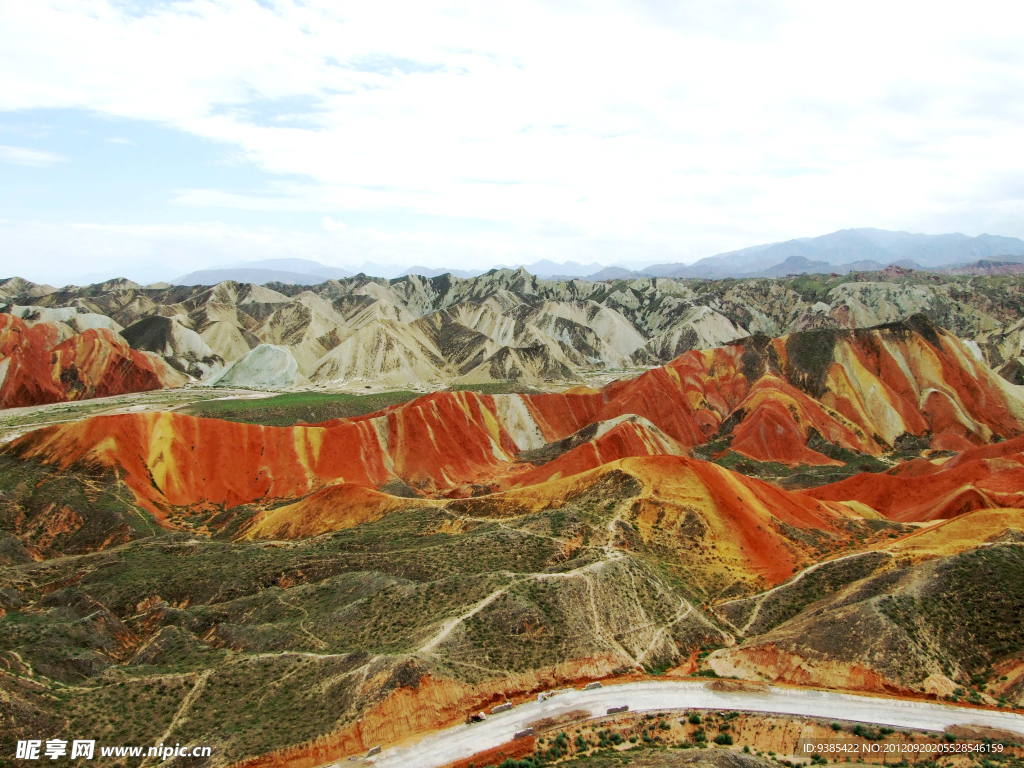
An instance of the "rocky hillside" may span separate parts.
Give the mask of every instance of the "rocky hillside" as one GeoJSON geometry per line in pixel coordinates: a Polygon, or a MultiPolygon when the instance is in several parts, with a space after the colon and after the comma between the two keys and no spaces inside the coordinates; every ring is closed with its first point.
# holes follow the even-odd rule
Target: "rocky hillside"
{"type": "Polygon", "coordinates": [[[709,464],[668,455],[617,461],[564,480],[468,499],[416,499],[334,485],[299,502],[234,520],[216,504],[177,521],[197,528],[137,530],[146,513],[117,494],[115,475],[90,470],[88,492],[73,494],[75,473],[27,462],[4,464],[0,596],[0,676],[14,727],[0,734],[0,745],[41,730],[56,735],[86,730],[108,744],[119,738],[144,743],[160,739],[215,744],[218,765],[336,760],[464,720],[468,713],[583,680],[704,668],[725,675],[873,691],[924,692],[1022,704],[1021,615],[1020,511],[982,511],[958,529],[924,531],[873,517],[850,505],[824,504],[709,464]],[[111,531],[137,529],[110,545],[72,530],[81,520],[93,526],[121,504],[122,519],[107,518],[111,531]],[[374,496],[386,498],[387,508],[374,511],[374,496]],[[45,521],[60,508],[61,524],[45,521]]]}
{"type": "MultiPolygon", "coordinates": [[[[979,350],[919,313],[899,322],[854,331],[823,323],[776,337],[757,332],[714,349],[690,349],[663,366],[601,388],[508,394],[444,390],[318,423],[273,426],[164,412],[129,412],[43,426],[5,443],[0,456],[0,702],[13,727],[0,730],[0,750],[13,749],[12,738],[93,733],[103,743],[199,742],[215,745],[214,766],[323,765],[466,719],[467,714],[558,687],[620,676],[707,674],[862,690],[937,695],[1018,706],[1024,702],[1021,474],[1024,408],[1016,387],[988,369],[979,350]]],[[[296,381],[321,325],[307,333],[260,340],[219,371],[232,381],[250,371],[296,381]]],[[[411,320],[412,299],[375,323],[406,324],[442,344],[441,317],[493,317],[487,333],[515,339],[518,325],[468,308],[500,299],[460,296],[411,320]]],[[[231,288],[247,316],[264,319],[295,305],[286,295],[257,310],[266,289],[231,288]]],[[[298,296],[310,306],[378,313],[380,300],[298,296]]],[[[527,308],[534,329],[551,319],[572,301],[546,297],[527,308]]],[[[623,326],[616,321],[599,334],[605,351],[623,326]]],[[[274,424],[284,403],[266,403],[274,424]]],[[[610,307],[595,301],[594,325],[610,307]]]]}
{"type": "MultiPolygon", "coordinates": [[[[81,316],[75,315],[56,322],[37,320],[26,321],[13,314],[0,314],[0,407],[27,406],[180,386],[186,379],[158,356],[130,348],[126,340],[113,330],[86,317],[81,326],[75,324],[81,316]]],[[[108,317],[91,316],[109,322],[108,317]]]]}
{"type": "Polygon", "coordinates": [[[1012,440],[966,450],[949,458],[928,461],[923,459],[908,461],[879,474],[860,474],[838,482],[807,490],[807,494],[822,500],[862,502],[891,519],[912,522],[923,522],[951,518],[979,509],[1023,507],[1024,501],[1024,438],[1012,440]]]}
{"type": "Polygon", "coordinates": [[[144,288],[124,280],[56,290],[15,279],[0,284],[0,295],[9,313],[72,325],[75,330],[102,326],[121,334],[135,349],[157,353],[178,370],[209,383],[271,388],[308,382],[342,388],[427,386],[515,381],[524,386],[576,381],[597,372],[664,363],[689,350],[714,348],[758,333],[774,337],[805,329],[855,329],[899,321],[919,313],[975,346],[987,363],[1012,382],[1024,382],[1024,277],[920,274],[894,267],[879,272],[720,281],[647,278],[601,282],[541,280],[521,270],[499,270],[474,278],[405,276],[391,281],[358,276],[311,286],[222,283],[217,285],[144,288]],[[217,378],[223,367],[267,343],[288,353],[274,364],[295,373],[264,379],[252,365],[243,365],[230,376],[217,378]]]}
{"type": "Polygon", "coordinates": [[[699,447],[699,455],[728,463],[746,460],[783,465],[844,466],[906,449],[959,451],[1024,433],[1024,404],[1016,391],[973,356],[970,348],[918,315],[910,321],[862,331],[805,331],[772,340],[759,335],[728,347],[685,353],[668,365],[596,391],[488,396],[471,392],[439,392],[366,416],[278,429],[170,413],[129,413],[46,427],[29,433],[4,447],[7,454],[63,467],[94,466],[116,471],[142,504],[161,517],[173,508],[212,504],[226,507],[302,496],[338,482],[379,489],[394,481],[428,495],[462,496],[529,485],[574,474],[629,456],[680,455],[699,447]]]}
{"type": "Polygon", "coordinates": [[[754,636],[736,648],[717,651],[708,662],[718,674],[809,685],[885,691],[924,691],[944,698],[994,704],[1020,700],[1024,690],[1024,600],[1024,535],[1020,510],[1010,517],[976,512],[964,524],[915,536],[931,538],[930,547],[913,547],[915,535],[876,553],[823,565],[834,570],[831,578],[817,578],[817,572],[770,594],[718,607],[719,613],[737,618],[736,624],[754,636]],[[744,614],[744,602],[754,608],[744,614]]]}

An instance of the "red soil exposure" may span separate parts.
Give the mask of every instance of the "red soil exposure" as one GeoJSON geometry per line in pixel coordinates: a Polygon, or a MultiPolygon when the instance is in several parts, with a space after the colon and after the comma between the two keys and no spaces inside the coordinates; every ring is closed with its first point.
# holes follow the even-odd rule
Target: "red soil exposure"
{"type": "Polygon", "coordinates": [[[479,752],[468,758],[447,764],[444,768],[473,768],[499,765],[508,759],[517,759],[532,754],[535,748],[536,742],[535,737],[529,736],[513,740],[493,748],[479,752]]]}
{"type": "Polygon", "coordinates": [[[814,498],[832,501],[857,501],[868,505],[889,518],[905,522],[921,522],[952,517],[982,508],[1024,508],[1024,437],[1010,441],[971,449],[938,465],[920,459],[904,463],[882,474],[860,474],[839,482],[801,492],[814,498]]]}
{"type": "Polygon", "coordinates": [[[19,318],[9,314],[0,314],[0,407],[11,407],[35,405],[157,389],[184,384],[184,377],[159,358],[132,349],[122,337],[107,329],[91,329],[60,342],[60,330],[54,324],[42,323],[30,326],[19,318]]]}
{"type": "Polygon", "coordinates": [[[344,424],[330,428],[279,428],[198,418],[172,413],[135,413],[103,416],[31,432],[14,442],[10,450],[25,458],[37,457],[63,467],[83,463],[118,469],[140,502],[160,516],[158,509],[168,506],[212,505],[230,507],[263,499],[302,497],[325,485],[342,481],[365,486],[377,486],[393,478],[371,423],[344,424]]]}
{"type": "Polygon", "coordinates": [[[905,697],[914,695],[914,691],[886,677],[875,669],[855,663],[819,658],[808,658],[782,649],[771,643],[761,645],[743,646],[716,651],[708,660],[710,667],[723,677],[735,676],[743,679],[762,680],[805,687],[828,688],[855,691],[893,694],[905,697]]]}
{"type": "MultiPolygon", "coordinates": [[[[921,434],[929,429],[929,423],[918,407],[920,382],[912,378],[898,362],[906,362],[905,349],[897,347],[892,353],[882,339],[861,334],[858,344],[840,345],[838,357],[841,363],[830,368],[828,390],[822,398],[822,402],[853,422],[862,425],[876,416],[881,416],[877,409],[865,408],[864,384],[879,390],[878,403],[883,410],[890,408],[898,421],[902,422],[905,431],[914,434],[921,434]],[[893,353],[899,353],[899,361],[893,353]]],[[[921,348],[915,348],[915,352],[921,353],[921,348]]]]}
{"type": "Polygon", "coordinates": [[[477,498],[470,498],[449,502],[448,508],[475,517],[501,517],[522,515],[562,505],[568,500],[601,482],[606,476],[618,473],[638,479],[642,486],[631,503],[628,521],[645,542],[662,546],[687,546],[683,533],[697,515],[705,529],[704,539],[715,544],[715,565],[735,578],[738,573],[761,578],[769,586],[788,579],[814,552],[794,531],[812,531],[815,537],[829,537],[838,542],[851,541],[846,520],[857,516],[856,512],[841,504],[822,502],[728,470],[711,463],[679,456],[647,456],[619,460],[580,474],[477,498]]]}
{"type": "Polygon", "coordinates": [[[625,414],[635,414],[648,420],[686,448],[702,444],[715,434],[719,426],[740,404],[751,387],[739,369],[743,348],[737,346],[685,353],[664,367],[654,369],[634,379],[614,382],[597,394],[545,394],[529,396],[525,398],[544,437],[549,441],[564,438],[590,423],[607,420],[625,414]]]}
{"type": "Polygon", "coordinates": [[[842,504],[821,502],[730,471],[713,464],[678,456],[647,456],[613,461],[586,472],[485,496],[446,500],[398,498],[350,484],[331,485],[298,502],[257,514],[240,537],[250,539],[293,539],[314,536],[375,520],[393,512],[432,506],[475,517],[498,518],[525,515],[560,506],[606,480],[615,482],[627,476],[640,482],[632,494],[627,520],[646,543],[660,547],[687,546],[685,535],[699,520],[705,544],[713,542],[716,554],[714,567],[734,579],[741,573],[768,586],[782,582],[816,553],[807,540],[822,541],[829,539],[836,545],[852,541],[847,520],[857,513],[842,504]],[[799,532],[812,532],[811,540],[799,532]]]}
{"type": "MultiPolygon", "coordinates": [[[[924,462],[933,469],[933,473],[935,473],[963,465],[975,460],[1008,457],[1013,457],[1017,454],[1024,452],[1024,436],[1013,439],[978,447],[974,447],[956,456],[950,458],[940,465],[924,462]]],[[[895,472],[905,465],[901,465],[893,470],[895,472]]]]}
{"type": "MultiPolygon", "coordinates": [[[[936,354],[933,361],[926,360],[923,355],[919,364],[923,367],[936,361],[942,369],[936,379],[944,383],[946,387],[937,387],[938,392],[929,393],[924,409],[934,435],[948,432],[954,434],[965,426],[964,437],[975,443],[988,442],[990,435],[983,435],[969,424],[964,424],[964,416],[988,427],[1003,438],[1018,436],[1022,433],[1020,415],[1007,400],[1003,380],[978,361],[957,359],[970,353],[961,346],[950,350],[952,354],[936,354]]],[[[919,379],[927,379],[927,372],[916,369],[919,379]]],[[[916,344],[924,345],[923,339],[914,339],[916,344]]]]}
{"type": "Polygon", "coordinates": [[[510,466],[518,447],[497,419],[494,398],[469,393],[440,393],[417,400],[411,407],[390,410],[379,418],[332,422],[325,426],[270,427],[198,418],[175,413],[138,413],[107,416],[36,430],[12,442],[5,451],[65,467],[80,463],[118,469],[141,503],[160,516],[158,509],[206,504],[227,507],[259,501],[297,498],[338,482],[376,488],[397,477],[430,492],[489,477],[510,466]]]}
{"type": "Polygon", "coordinates": [[[81,399],[157,389],[184,384],[185,378],[160,358],[132,349],[121,336],[108,329],[90,329],[67,340],[53,349],[51,359],[54,376],[62,383],[66,399],[81,399]]]}
{"type": "Polygon", "coordinates": [[[805,446],[813,428],[827,441],[851,450],[877,455],[903,433],[934,436],[936,447],[967,447],[987,442],[995,433],[1007,438],[1022,434],[1024,406],[1011,395],[993,372],[974,359],[958,339],[929,325],[928,338],[905,328],[862,331],[838,338],[825,378],[826,390],[819,402],[787,380],[787,336],[771,342],[770,348],[781,370],[766,372],[753,383],[743,374],[745,345],[687,352],[667,365],[628,381],[615,382],[596,394],[531,395],[525,399],[546,440],[561,439],[588,424],[631,413],[642,416],[687,448],[709,441],[727,420],[731,421],[732,449],[757,460],[789,463],[827,464],[833,461],[805,446]]]}
{"type": "Polygon", "coordinates": [[[598,437],[582,444],[553,460],[536,468],[509,477],[507,482],[517,487],[532,485],[582,473],[623,458],[647,456],[682,455],[684,450],[678,443],[644,421],[636,418],[616,424],[598,437]]]}
{"type": "MultiPolygon", "coordinates": [[[[731,420],[732,449],[758,460],[788,463],[829,464],[834,461],[805,445],[813,429],[827,441],[848,449],[877,455],[883,452],[883,446],[905,432],[968,445],[986,442],[994,432],[1006,437],[1021,435],[1024,422],[1024,405],[1005,391],[994,373],[973,359],[959,340],[943,331],[930,328],[935,346],[918,333],[880,329],[852,334],[839,340],[827,377],[828,389],[819,402],[780,375],[768,372],[752,383],[743,373],[744,345],[687,352],[668,364],[630,380],[614,382],[598,393],[564,393],[521,396],[545,440],[561,440],[590,424],[632,414],[643,417],[687,449],[713,438],[727,419],[731,420]]],[[[460,395],[439,393],[387,410],[389,418],[410,409],[439,408],[442,400],[460,395]]],[[[786,361],[786,337],[771,342],[777,360],[786,361]]],[[[477,397],[488,411],[496,413],[493,398],[477,397]]]]}
{"type": "Polygon", "coordinates": [[[48,366],[50,350],[60,342],[59,331],[55,325],[43,323],[30,327],[19,318],[9,314],[0,314],[0,406],[10,407],[62,401],[61,393],[52,380],[48,366]]]}
{"type": "Polygon", "coordinates": [[[733,431],[732,450],[758,460],[794,464],[826,465],[839,463],[806,446],[810,428],[814,428],[830,442],[846,446],[856,446],[861,452],[879,452],[879,447],[845,425],[834,420],[814,401],[788,384],[772,376],[766,376],[755,384],[751,392],[740,407],[750,412],[733,431]]]}
{"type": "MultiPolygon", "coordinates": [[[[468,714],[497,705],[507,700],[519,701],[537,691],[576,684],[580,681],[607,678],[621,662],[620,658],[610,655],[565,662],[539,671],[516,674],[471,685],[428,676],[421,678],[417,686],[399,688],[363,714],[360,719],[314,741],[233,764],[236,768],[313,768],[347,756],[364,754],[373,746],[390,746],[413,737],[463,722],[468,714]]],[[[371,679],[365,684],[367,697],[384,681],[371,679]]]]}
{"type": "Polygon", "coordinates": [[[801,553],[794,549],[794,537],[785,533],[784,528],[789,527],[807,531],[826,532],[842,538],[847,537],[844,519],[855,516],[850,510],[838,505],[806,503],[812,499],[789,492],[769,483],[735,473],[711,463],[671,457],[623,461],[624,467],[643,478],[655,491],[652,504],[645,510],[649,519],[641,515],[640,524],[653,525],[661,514],[660,526],[664,529],[672,524],[670,507],[676,507],[679,524],[691,508],[700,509],[714,533],[723,557],[732,555],[735,566],[760,575],[768,584],[777,584],[792,576],[793,571],[799,564],[801,553]],[[698,483],[687,482],[691,472],[698,483]]]}
{"type": "MultiPolygon", "coordinates": [[[[463,496],[482,486],[494,489],[568,475],[628,456],[678,452],[716,437],[724,425],[733,450],[758,460],[828,465],[834,461],[806,445],[814,431],[830,443],[874,455],[906,430],[968,444],[987,441],[996,431],[1005,437],[1021,435],[1024,406],[999,385],[991,371],[975,361],[957,339],[933,328],[927,342],[919,333],[881,329],[850,334],[837,340],[827,378],[830,387],[819,402],[786,380],[779,370],[788,370],[785,338],[770,342],[779,365],[750,383],[743,345],[688,353],[635,379],[612,383],[601,392],[491,396],[465,392],[440,392],[357,419],[284,429],[200,419],[174,414],[130,414],[41,429],[16,440],[5,450],[66,466],[81,460],[120,470],[139,499],[150,508],[208,504],[227,507],[249,502],[296,498],[338,482],[377,487],[396,477],[428,493],[463,496]],[[630,414],[642,417],[629,426],[619,425],[595,440],[538,469],[515,459],[518,453],[573,434],[584,426],[630,414]]],[[[75,374],[63,377],[72,382],[108,371],[116,385],[92,384],[81,392],[106,393],[128,385],[133,368],[115,353],[103,354],[102,334],[89,331],[55,348],[54,361],[75,374]]]]}
{"type": "Polygon", "coordinates": [[[386,415],[386,443],[394,473],[410,484],[419,487],[448,487],[477,477],[481,472],[503,460],[507,462],[520,449],[497,419],[494,398],[470,393],[451,393],[439,392],[413,401],[402,407],[393,409],[386,415]]]}
{"type": "Polygon", "coordinates": [[[316,536],[326,532],[335,531],[374,521],[394,512],[417,508],[436,503],[428,500],[396,497],[367,488],[347,483],[339,483],[322,489],[292,504],[276,508],[253,518],[239,538],[246,539],[297,539],[316,536]]]}

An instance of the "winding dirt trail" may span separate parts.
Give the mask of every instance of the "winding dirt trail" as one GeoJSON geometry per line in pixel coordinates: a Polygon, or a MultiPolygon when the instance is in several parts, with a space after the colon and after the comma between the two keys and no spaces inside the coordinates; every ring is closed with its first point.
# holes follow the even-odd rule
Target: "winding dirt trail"
{"type": "Polygon", "coordinates": [[[441,630],[432,638],[417,650],[417,654],[430,654],[442,642],[446,639],[457,626],[488,606],[506,592],[509,587],[503,587],[493,592],[473,606],[470,610],[443,623],[441,630]]]}
{"type": "MultiPolygon", "coordinates": [[[[824,566],[830,565],[848,559],[862,557],[866,555],[874,554],[875,550],[868,550],[849,554],[830,560],[821,561],[806,568],[790,579],[769,589],[755,595],[740,598],[723,602],[715,607],[717,608],[744,600],[756,599],[755,607],[748,620],[741,629],[722,617],[718,617],[730,625],[741,635],[745,635],[757,619],[763,604],[768,597],[778,591],[792,587],[809,574],[824,566]]],[[[878,551],[891,556],[889,552],[883,549],[878,551]]]]}

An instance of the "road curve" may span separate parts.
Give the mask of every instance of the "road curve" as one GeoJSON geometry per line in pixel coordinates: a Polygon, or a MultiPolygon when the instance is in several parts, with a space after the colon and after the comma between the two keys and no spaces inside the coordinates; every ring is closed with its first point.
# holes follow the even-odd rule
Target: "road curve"
{"type": "Polygon", "coordinates": [[[378,768],[407,768],[410,764],[422,768],[435,768],[507,742],[530,722],[575,710],[587,710],[595,717],[605,715],[609,708],[628,705],[631,711],[644,711],[692,708],[738,710],[856,721],[880,725],[941,731],[952,725],[978,725],[1024,733],[1024,716],[1008,712],[977,709],[926,702],[856,695],[814,690],[770,687],[767,692],[755,691],[727,692],[710,690],[706,683],[691,681],[662,681],[614,685],[588,691],[567,690],[543,702],[531,701],[472,725],[460,725],[433,733],[413,743],[388,749],[366,761],[378,768]]]}

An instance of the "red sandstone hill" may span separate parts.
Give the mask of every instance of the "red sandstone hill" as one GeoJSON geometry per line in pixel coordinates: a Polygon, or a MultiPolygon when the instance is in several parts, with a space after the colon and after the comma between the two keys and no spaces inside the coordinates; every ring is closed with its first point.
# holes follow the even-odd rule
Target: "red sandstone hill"
{"type": "Polygon", "coordinates": [[[463,392],[440,392],[364,417],[309,426],[270,428],[167,413],[127,414],[44,428],[17,439],[6,450],[12,454],[64,466],[82,462],[117,470],[142,503],[154,510],[207,504],[221,507],[298,498],[339,481],[374,488],[396,479],[429,494],[468,495],[569,476],[621,458],[676,453],[712,440],[756,460],[825,465],[834,461],[808,443],[879,455],[905,433],[927,437],[935,448],[967,449],[996,437],[1019,437],[1024,426],[1024,403],[956,338],[920,319],[910,323],[852,332],[808,332],[772,340],[755,338],[741,345],[685,353],[668,365],[594,393],[489,396],[463,392]]]}
{"type": "MultiPolygon", "coordinates": [[[[727,438],[733,450],[756,460],[827,465],[834,460],[807,445],[815,437],[849,450],[878,455],[891,448],[903,434],[930,437],[933,447],[959,450],[986,443],[995,437],[1016,437],[1024,430],[1024,404],[1014,390],[974,355],[959,339],[917,315],[908,322],[855,331],[826,330],[803,332],[772,340],[762,337],[715,349],[691,351],[636,378],[612,383],[602,391],[521,396],[530,418],[521,422],[548,442],[561,440],[592,424],[632,414],[642,417],[686,449],[716,438],[727,438]]],[[[448,393],[439,393],[387,410],[383,414],[407,423],[407,414],[441,410],[448,393]]],[[[382,414],[370,414],[360,420],[376,420],[382,414]]]]}
{"type": "Polygon", "coordinates": [[[882,474],[860,474],[836,483],[804,491],[807,496],[828,501],[857,501],[868,505],[891,519],[906,522],[920,522],[951,518],[979,509],[1024,508],[1024,437],[1013,440],[969,450],[946,460],[931,462],[920,459],[904,463],[882,474]]]}
{"type": "Polygon", "coordinates": [[[506,518],[563,508],[597,488],[602,501],[626,500],[624,519],[639,542],[622,546],[651,546],[663,551],[675,551],[701,572],[762,580],[763,585],[774,585],[791,576],[795,567],[828,549],[852,543],[863,522],[859,509],[840,503],[822,502],[706,462],[679,456],[660,455],[615,460],[585,472],[485,496],[461,499],[402,499],[345,483],[327,487],[295,503],[266,511],[253,518],[242,534],[243,539],[299,539],[356,526],[397,511],[429,507],[442,508],[474,518],[506,518]]]}
{"type": "Polygon", "coordinates": [[[21,319],[9,314],[0,314],[0,407],[12,407],[34,405],[151,390],[184,384],[184,377],[165,363],[161,358],[131,349],[122,337],[107,329],[90,329],[62,341],[60,330],[52,323],[38,323],[30,326],[21,319]]]}

